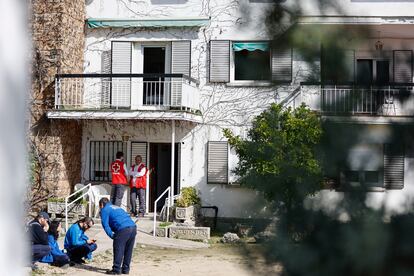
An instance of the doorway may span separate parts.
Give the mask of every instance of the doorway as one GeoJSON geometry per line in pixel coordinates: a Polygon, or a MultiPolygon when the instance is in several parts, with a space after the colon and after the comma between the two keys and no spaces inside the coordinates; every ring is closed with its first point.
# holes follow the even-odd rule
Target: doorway
{"type": "MultiPolygon", "coordinates": [[[[165,67],[166,47],[150,47],[148,46],[143,48],[143,74],[165,74],[165,67]]],[[[143,79],[144,83],[143,105],[163,105],[164,101],[164,77],[150,76],[152,77],[146,77],[143,79]]]]}
{"type": "MultiPolygon", "coordinates": [[[[149,210],[152,212],[154,211],[154,203],[157,198],[171,185],[171,143],[150,143],[150,166],[153,170],[150,176],[149,210]]],[[[179,162],[180,144],[176,142],[175,147],[174,176],[174,195],[178,194],[180,189],[179,180],[180,179],[179,170],[180,165],[179,162]]],[[[157,211],[160,211],[165,202],[166,195],[162,199],[158,201],[157,206],[157,211]]]]}

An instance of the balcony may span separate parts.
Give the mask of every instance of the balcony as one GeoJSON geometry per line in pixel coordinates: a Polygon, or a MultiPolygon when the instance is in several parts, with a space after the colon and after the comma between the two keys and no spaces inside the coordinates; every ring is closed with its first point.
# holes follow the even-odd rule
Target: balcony
{"type": "Polygon", "coordinates": [[[319,112],[324,116],[340,116],[347,117],[351,116],[368,117],[381,117],[404,118],[414,117],[414,94],[412,82],[405,84],[392,84],[381,86],[336,85],[302,84],[300,88],[286,98],[285,105],[289,106],[296,107],[302,102],[308,105],[311,109],[319,112]]]}
{"type": "Polygon", "coordinates": [[[55,87],[55,109],[48,112],[48,118],[103,118],[126,119],[130,118],[145,119],[155,119],[159,117],[165,119],[182,119],[196,120],[200,117],[198,81],[183,74],[62,74],[56,76],[55,87]]]}

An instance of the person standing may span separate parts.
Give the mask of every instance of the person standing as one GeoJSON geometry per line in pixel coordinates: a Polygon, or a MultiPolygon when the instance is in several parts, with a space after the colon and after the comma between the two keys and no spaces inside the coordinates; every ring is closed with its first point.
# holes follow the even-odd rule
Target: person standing
{"type": "Polygon", "coordinates": [[[124,157],[123,152],[117,152],[116,155],[116,160],[110,164],[112,179],[112,183],[111,200],[112,204],[119,206],[121,206],[122,201],[125,189],[125,185],[127,185],[128,173],[126,165],[124,162],[124,157]]]}
{"type": "Polygon", "coordinates": [[[32,249],[32,266],[35,270],[36,266],[33,264],[37,261],[40,261],[43,257],[47,255],[51,252],[51,248],[49,245],[47,232],[49,228],[49,215],[45,212],[40,212],[35,218],[35,219],[28,224],[29,233],[31,237],[32,249]]]}
{"type": "Polygon", "coordinates": [[[142,156],[138,155],[135,158],[135,165],[132,166],[130,172],[130,186],[131,190],[130,194],[131,212],[134,216],[137,216],[136,199],[139,198],[139,204],[138,215],[143,217],[145,214],[145,196],[146,186],[147,170],[145,166],[142,162],[142,156]]]}
{"type": "Polygon", "coordinates": [[[90,239],[84,233],[93,226],[94,222],[92,218],[88,217],[84,217],[72,225],[68,230],[66,234],[64,242],[64,246],[71,261],[80,264],[85,263],[84,258],[91,260],[92,258],[92,252],[96,250],[97,248],[96,240],[90,239]]]}
{"type": "Polygon", "coordinates": [[[102,198],[99,202],[101,221],[103,227],[106,233],[113,241],[113,254],[114,256],[112,269],[107,271],[106,274],[114,275],[121,274],[129,274],[130,267],[137,229],[135,224],[126,211],[119,207],[111,204],[107,198],[102,198]]]}

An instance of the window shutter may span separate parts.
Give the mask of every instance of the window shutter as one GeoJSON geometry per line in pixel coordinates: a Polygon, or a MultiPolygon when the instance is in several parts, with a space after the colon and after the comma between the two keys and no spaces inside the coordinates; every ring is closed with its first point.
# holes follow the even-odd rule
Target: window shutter
{"type": "Polygon", "coordinates": [[[404,152],[403,148],[394,145],[388,144],[384,144],[384,184],[385,188],[390,189],[402,189],[404,186],[404,152]]]}
{"type": "Polygon", "coordinates": [[[148,168],[147,159],[147,143],[145,142],[131,142],[131,165],[135,164],[135,158],[137,155],[141,155],[142,159],[142,163],[144,163],[148,168]]]}
{"type": "Polygon", "coordinates": [[[394,74],[394,82],[397,83],[410,83],[412,82],[413,74],[412,66],[413,54],[411,50],[395,50],[394,52],[393,50],[394,74]]]}
{"type": "MultiPolygon", "coordinates": [[[[110,105],[110,86],[111,88],[110,82],[110,78],[103,78],[102,81],[101,102],[101,107],[109,107],[110,105]]],[[[107,51],[103,51],[101,57],[101,73],[104,74],[110,74],[111,72],[111,51],[109,50],[107,51]]]]}
{"type": "Polygon", "coordinates": [[[272,80],[272,81],[279,82],[291,82],[292,80],[292,49],[280,49],[273,47],[272,49],[271,58],[272,80]]]}
{"type": "Polygon", "coordinates": [[[183,74],[189,76],[191,76],[191,41],[189,40],[187,41],[172,41],[171,44],[171,73],[176,74],[183,74]]]}
{"type": "Polygon", "coordinates": [[[207,183],[218,184],[228,184],[228,143],[220,141],[208,141],[207,166],[207,183]]]}
{"type": "MultiPolygon", "coordinates": [[[[131,74],[132,49],[132,42],[120,42],[112,41],[112,74],[131,74]]],[[[120,107],[121,108],[130,107],[131,89],[131,80],[128,78],[112,78],[112,88],[111,103],[114,108],[120,107]]]]}
{"type": "Polygon", "coordinates": [[[216,40],[210,40],[210,51],[209,72],[210,82],[230,82],[230,41],[216,40]]]}
{"type": "Polygon", "coordinates": [[[351,82],[353,83],[355,79],[355,50],[347,50],[344,52],[344,56],[345,82],[351,82]]]}

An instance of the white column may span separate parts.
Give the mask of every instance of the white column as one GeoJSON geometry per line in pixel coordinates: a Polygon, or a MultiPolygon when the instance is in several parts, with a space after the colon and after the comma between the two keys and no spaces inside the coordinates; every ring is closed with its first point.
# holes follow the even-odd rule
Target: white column
{"type": "MultiPolygon", "coordinates": [[[[174,165],[175,157],[175,122],[176,121],[172,120],[172,126],[171,124],[172,129],[171,136],[171,197],[175,196],[174,195],[174,180],[175,176],[174,171],[175,163],[174,165]]],[[[170,202],[170,206],[172,206],[172,199],[170,202]]]]}

